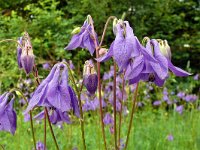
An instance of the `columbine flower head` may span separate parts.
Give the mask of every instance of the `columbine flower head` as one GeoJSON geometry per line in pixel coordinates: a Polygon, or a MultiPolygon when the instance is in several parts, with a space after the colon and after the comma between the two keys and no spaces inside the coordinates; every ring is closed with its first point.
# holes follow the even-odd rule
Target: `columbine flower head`
{"type": "Polygon", "coordinates": [[[48,76],[41,83],[35,91],[29,101],[28,107],[24,113],[25,114],[35,107],[38,106],[50,107],[55,108],[63,112],[73,110],[76,115],[79,116],[79,110],[77,98],[74,91],[68,84],[68,73],[67,66],[63,63],[59,63],[55,64],[48,76]]]}
{"type": "Polygon", "coordinates": [[[18,41],[19,43],[22,47],[21,48],[18,44],[17,51],[17,59],[19,68],[23,68],[25,70],[26,74],[28,74],[32,71],[34,63],[34,61],[35,55],[34,57],[32,46],[29,35],[26,31],[23,36],[24,37],[20,37],[18,41]]]}
{"type": "Polygon", "coordinates": [[[110,113],[106,113],[106,115],[104,117],[103,121],[105,125],[113,125],[114,124],[114,120],[110,113]]]}
{"type": "Polygon", "coordinates": [[[160,51],[165,58],[167,59],[167,65],[170,70],[177,76],[182,76],[180,77],[184,76],[188,76],[191,75],[191,74],[173,65],[171,61],[171,53],[170,46],[168,44],[167,40],[163,40],[165,41],[159,39],[158,41],[159,43],[160,51]]]}
{"type": "Polygon", "coordinates": [[[115,26],[114,24],[113,31],[114,29],[114,34],[116,34],[115,40],[112,43],[109,50],[108,51],[104,56],[96,60],[101,62],[109,60],[112,56],[116,62],[117,63],[120,70],[125,70],[128,65],[129,62],[131,57],[134,57],[139,55],[139,50],[137,46],[138,46],[136,42],[137,42],[135,35],[134,37],[133,29],[132,29],[127,21],[118,20],[118,21],[115,26]]]}
{"type": "MultiPolygon", "coordinates": [[[[78,48],[78,47],[88,49],[91,55],[93,55],[93,54],[95,50],[94,38],[92,34],[92,28],[90,22],[89,24],[89,19],[87,18],[84,23],[82,27],[75,31],[75,33],[72,38],[70,42],[67,47],[64,48],[67,50],[72,50],[78,48]]],[[[95,34],[96,37],[95,38],[98,45],[98,40],[96,32],[95,34]]]]}
{"type": "Polygon", "coordinates": [[[190,75],[189,73],[179,68],[174,66],[171,62],[170,57],[171,59],[171,52],[169,52],[170,50],[169,46],[165,41],[165,46],[160,47],[160,45],[158,41],[154,39],[149,39],[146,44],[146,52],[152,56],[156,61],[148,61],[150,60],[146,57],[145,59],[142,54],[141,56],[135,58],[134,62],[132,63],[132,67],[128,68],[125,76],[126,76],[127,79],[129,79],[129,83],[132,84],[136,83],[140,80],[152,82],[159,86],[163,86],[163,85],[165,81],[168,77],[168,71],[169,69],[178,76],[185,76],[190,75]],[[165,52],[164,54],[163,52],[164,50],[165,52]]]}
{"type": "Polygon", "coordinates": [[[17,122],[17,118],[15,110],[13,108],[14,97],[12,98],[10,102],[9,103],[9,99],[10,93],[7,92],[5,93],[4,94],[0,96],[0,130],[8,131],[14,135],[14,134],[16,130],[17,122]]]}
{"type": "Polygon", "coordinates": [[[86,88],[90,94],[94,94],[96,92],[98,84],[98,79],[94,64],[93,64],[92,60],[87,60],[84,65],[83,74],[83,83],[86,88]]]}

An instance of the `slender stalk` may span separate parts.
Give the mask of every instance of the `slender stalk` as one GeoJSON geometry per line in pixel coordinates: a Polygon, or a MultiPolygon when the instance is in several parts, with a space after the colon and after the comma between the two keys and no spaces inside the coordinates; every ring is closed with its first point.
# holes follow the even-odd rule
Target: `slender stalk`
{"type": "MultiPolygon", "coordinates": [[[[30,123],[31,127],[32,137],[34,145],[34,149],[36,150],[36,141],[34,131],[33,122],[32,111],[29,112],[30,116],[30,123]]],[[[28,101],[21,90],[14,88],[15,89],[11,89],[10,92],[11,92],[15,91],[14,92],[18,91],[21,95],[22,97],[25,101],[28,106],[28,101]]]]}
{"type": "Polygon", "coordinates": [[[59,150],[59,147],[56,140],[52,127],[49,117],[48,111],[46,107],[45,108],[45,113],[47,117],[48,122],[50,129],[54,142],[56,146],[56,149],[59,150]]]}
{"type": "MultiPolygon", "coordinates": [[[[44,143],[46,143],[46,118],[47,118],[50,128],[51,133],[55,144],[57,149],[58,150],[59,150],[59,148],[55,137],[54,132],[52,128],[51,123],[49,117],[48,111],[46,107],[44,107],[45,114],[44,121],[45,122],[44,125],[44,141],[45,139],[44,143]]],[[[34,65],[33,70],[33,74],[37,83],[38,86],[40,84],[40,80],[38,75],[38,71],[36,65],[34,65]]]]}
{"type": "Polygon", "coordinates": [[[114,72],[113,87],[113,101],[114,105],[113,103],[114,110],[113,108],[114,112],[114,135],[115,149],[117,150],[118,149],[117,146],[117,135],[116,120],[116,75],[117,69],[116,71],[117,66],[116,68],[116,64],[114,61],[114,72]]]}
{"type": "Polygon", "coordinates": [[[6,40],[1,40],[0,43],[7,42],[15,42],[21,47],[19,48],[23,48],[23,47],[17,40],[11,39],[4,39],[6,40]]]}
{"type": "Polygon", "coordinates": [[[125,80],[124,76],[125,72],[124,71],[122,78],[122,94],[121,105],[120,110],[119,114],[120,112],[119,117],[119,125],[118,138],[118,145],[120,148],[120,141],[121,127],[122,119],[123,105],[124,92],[125,84],[125,80]]]}
{"type": "Polygon", "coordinates": [[[68,64],[64,62],[68,68],[70,76],[70,78],[72,82],[74,85],[76,92],[78,95],[79,106],[81,118],[80,121],[81,125],[82,139],[84,150],[86,150],[85,136],[84,127],[84,118],[82,108],[81,98],[81,94],[83,83],[82,81],[82,83],[80,89],[81,87],[80,91],[79,91],[75,81],[74,77],[70,68],[68,64]]]}
{"type": "MultiPolygon", "coordinates": [[[[100,69],[100,62],[97,62],[97,67],[98,83],[98,90],[100,107],[99,111],[100,109],[100,114],[101,124],[103,137],[104,145],[105,150],[107,150],[106,140],[104,127],[103,116],[102,100],[101,93],[101,84],[100,69]]],[[[89,20],[92,27],[93,40],[95,45],[96,53],[96,58],[99,58],[99,48],[97,44],[95,32],[93,23],[92,18],[89,14],[88,18],[89,16],[89,20]]]]}
{"type": "Polygon", "coordinates": [[[132,107],[130,120],[129,125],[127,136],[125,146],[125,150],[127,149],[127,147],[129,139],[130,132],[131,130],[133,117],[135,109],[137,98],[138,91],[139,83],[137,83],[136,89],[134,93],[134,98],[132,107]]]}
{"type": "Polygon", "coordinates": [[[99,46],[100,48],[102,44],[104,39],[105,35],[108,25],[109,22],[113,19],[118,18],[114,16],[110,16],[107,20],[105,25],[104,28],[104,29],[101,39],[99,46]]]}

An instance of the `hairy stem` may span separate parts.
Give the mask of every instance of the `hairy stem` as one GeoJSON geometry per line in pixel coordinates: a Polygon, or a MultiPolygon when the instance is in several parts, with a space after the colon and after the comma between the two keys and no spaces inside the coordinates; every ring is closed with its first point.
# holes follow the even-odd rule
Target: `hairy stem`
{"type": "Polygon", "coordinates": [[[102,44],[104,39],[105,35],[108,25],[109,22],[113,19],[118,18],[114,16],[110,16],[107,20],[105,25],[104,28],[104,29],[101,39],[99,46],[100,48],[102,44]]]}
{"type": "Polygon", "coordinates": [[[137,98],[138,90],[139,83],[137,83],[136,89],[134,93],[134,98],[131,112],[130,120],[128,130],[126,141],[125,146],[125,150],[127,149],[128,141],[129,141],[129,137],[132,125],[133,117],[136,105],[137,98]]]}
{"type": "Polygon", "coordinates": [[[121,104],[119,118],[119,125],[118,138],[118,146],[120,146],[120,141],[121,127],[122,119],[123,105],[124,92],[125,84],[124,73],[125,73],[124,71],[122,78],[122,95],[121,104]]]}
{"type": "Polygon", "coordinates": [[[78,95],[79,106],[81,118],[80,120],[81,126],[82,139],[84,150],[86,150],[85,136],[84,127],[84,118],[82,108],[81,98],[81,94],[83,83],[83,81],[80,88],[80,89],[79,91],[75,81],[74,77],[70,68],[68,64],[64,62],[68,68],[70,76],[70,78],[72,82],[74,85],[76,92],[78,95]]]}
{"type": "Polygon", "coordinates": [[[117,135],[116,120],[116,70],[117,72],[116,67],[117,69],[116,64],[114,61],[114,72],[113,87],[113,101],[114,105],[113,103],[114,110],[113,108],[114,112],[114,137],[115,149],[117,150],[118,149],[117,146],[117,135]]]}
{"type": "MultiPolygon", "coordinates": [[[[100,62],[97,62],[97,67],[98,83],[98,90],[100,107],[99,111],[100,109],[100,117],[102,130],[104,145],[105,150],[107,150],[106,140],[104,127],[103,116],[102,100],[101,95],[101,84],[100,69],[100,62]]],[[[96,58],[99,58],[99,48],[97,44],[97,40],[96,37],[93,23],[92,18],[89,14],[88,18],[89,16],[89,20],[92,27],[92,31],[93,39],[95,45],[96,53],[96,58]]]]}

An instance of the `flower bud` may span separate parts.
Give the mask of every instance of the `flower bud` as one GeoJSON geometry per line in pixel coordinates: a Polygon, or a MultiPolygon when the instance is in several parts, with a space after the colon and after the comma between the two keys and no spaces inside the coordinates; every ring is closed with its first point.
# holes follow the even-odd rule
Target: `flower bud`
{"type": "Polygon", "coordinates": [[[77,34],[81,31],[81,28],[79,27],[77,27],[74,29],[73,30],[71,33],[72,35],[77,34]]]}
{"type": "Polygon", "coordinates": [[[159,42],[159,45],[161,53],[167,58],[171,60],[171,50],[169,45],[168,44],[167,40],[162,40],[158,39],[157,41],[159,42]]]}
{"type": "Polygon", "coordinates": [[[116,26],[118,22],[118,19],[116,17],[113,21],[113,32],[115,36],[117,33],[117,27],[116,26]]]}
{"type": "Polygon", "coordinates": [[[25,32],[24,36],[22,38],[22,52],[20,60],[21,59],[22,68],[23,67],[27,75],[28,74],[32,71],[32,70],[34,63],[34,59],[35,57],[33,53],[32,45],[30,41],[30,38],[27,32],[25,32]]]}
{"type": "Polygon", "coordinates": [[[104,48],[100,48],[99,53],[99,57],[101,57],[105,55],[107,53],[108,49],[104,48]]]}
{"type": "Polygon", "coordinates": [[[90,94],[94,94],[96,92],[98,83],[98,79],[96,71],[93,63],[92,60],[87,60],[89,61],[86,61],[84,65],[83,76],[83,83],[86,88],[90,94]]]}

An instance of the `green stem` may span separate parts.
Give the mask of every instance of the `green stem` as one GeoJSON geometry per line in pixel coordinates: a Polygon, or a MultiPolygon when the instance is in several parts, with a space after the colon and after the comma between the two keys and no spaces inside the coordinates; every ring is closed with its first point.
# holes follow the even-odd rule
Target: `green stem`
{"type": "Polygon", "coordinates": [[[70,76],[70,78],[72,82],[74,85],[76,91],[78,95],[79,106],[81,118],[80,120],[81,126],[82,139],[84,150],[86,150],[85,136],[84,127],[84,118],[82,109],[81,96],[81,92],[80,91],[82,91],[82,87],[83,83],[82,82],[81,88],[79,92],[78,88],[75,81],[74,77],[71,70],[69,66],[66,62],[64,62],[68,68],[70,76]]]}
{"type": "Polygon", "coordinates": [[[125,150],[127,149],[127,147],[129,139],[130,132],[131,130],[133,117],[135,109],[137,99],[138,89],[139,83],[137,83],[136,89],[134,93],[134,98],[131,112],[131,116],[130,120],[129,125],[127,136],[125,146],[125,150]]]}
{"type": "Polygon", "coordinates": [[[46,107],[45,108],[45,113],[47,117],[48,122],[50,129],[54,142],[56,146],[56,149],[59,150],[59,147],[56,140],[53,129],[52,128],[52,127],[49,117],[48,111],[46,107]]]}

